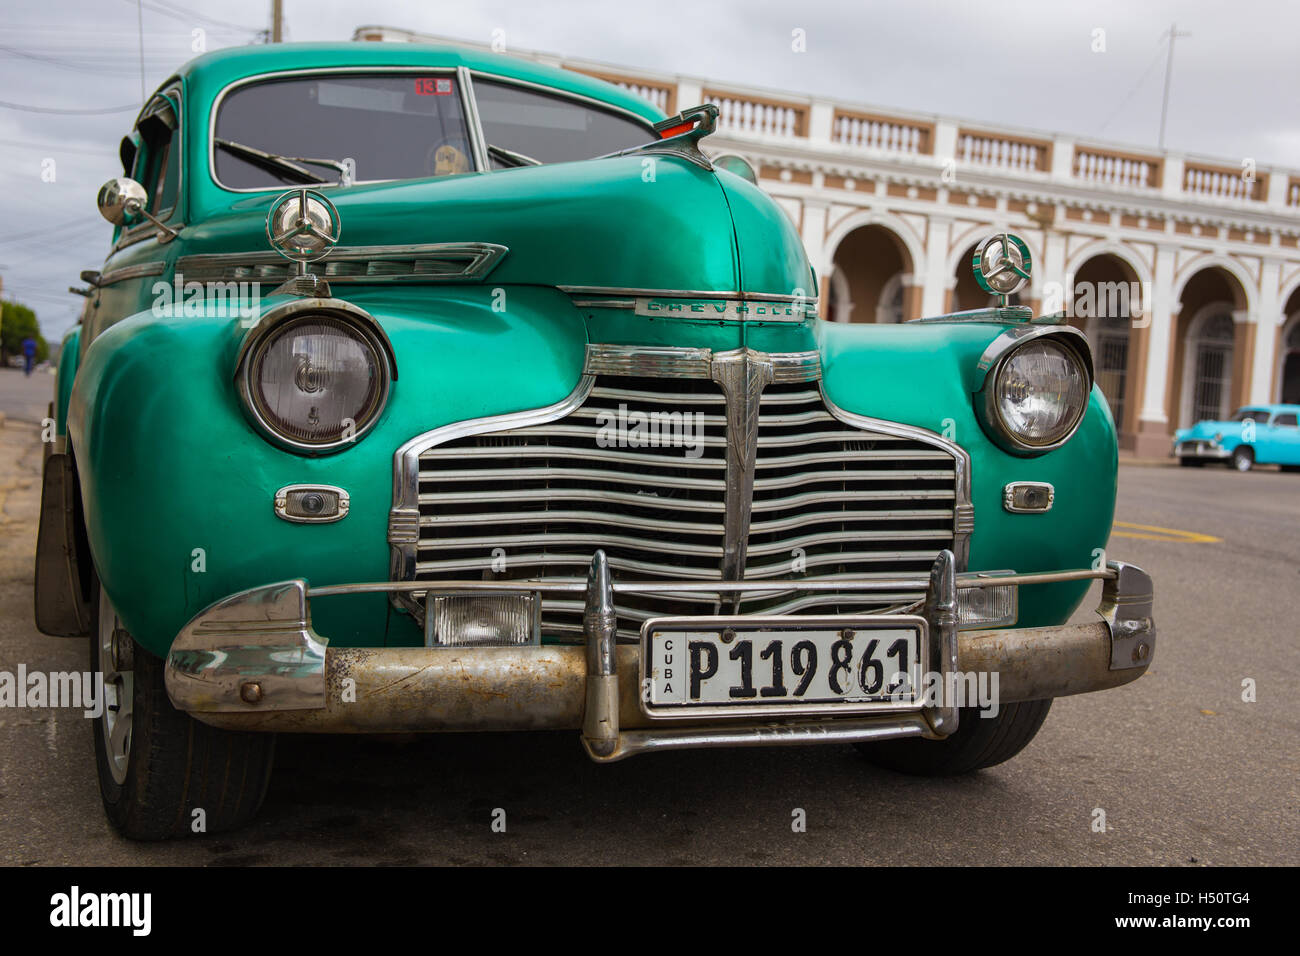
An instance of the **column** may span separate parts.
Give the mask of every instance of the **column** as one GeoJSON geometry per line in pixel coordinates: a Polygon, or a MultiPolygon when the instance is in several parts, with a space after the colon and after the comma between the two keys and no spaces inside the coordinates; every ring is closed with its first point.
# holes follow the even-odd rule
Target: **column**
{"type": "Polygon", "coordinates": [[[1166,457],[1170,449],[1170,433],[1169,418],[1166,412],[1166,397],[1174,320],[1178,310],[1178,304],[1174,299],[1173,282],[1177,252],[1173,245],[1158,245],[1153,278],[1152,301],[1150,305],[1150,325],[1145,336],[1144,375],[1140,416],[1134,450],[1139,457],[1166,457]]]}
{"type": "Polygon", "coordinates": [[[1252,319],[1256,322],[1249,389],[1246,399],[1250,404],[1265,404],[1275,400],[1272,392],[1278,334],[1278,329],[1285,320],[1283,312],[1284,304],[1279,299],[1279,291],[1281,264],[1280,260],[1265,258],[1262,263],[1260,277],[1258,306],[1252,319]]]}
{"type": "Polygon", "coordinates": [[[945,267],[952,223],[951,219],[941,216],[932,216],[929,220],[926,244],[926,273],[919,278],[921,289],[920,316],[936,316],[945,313],[948,309],[946,293],[950,277],[945,273],[945,267]]]}

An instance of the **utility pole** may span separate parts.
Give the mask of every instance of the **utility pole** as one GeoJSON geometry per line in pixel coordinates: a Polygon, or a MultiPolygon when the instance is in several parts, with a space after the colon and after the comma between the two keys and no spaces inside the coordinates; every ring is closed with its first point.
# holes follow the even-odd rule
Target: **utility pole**
{"type": "Polygon", "coordinates": [[[1159,131],[1158,148],[1164,150],[1166,122],[1171,83],[1172,67],[1175,41],[1178,36],[1188,37],[1192,35],[1187,32],[1179,32],[1176,27],[1176,23],[1172,23],[1169,31],[1164,36],[1168,36],[1169,42],[1159,131]]]}
{"type": "Polygon", "coordinates": [[[272,0],[272,29],[271,42],[276,43],[282,43],[283,0],[272,0]]]}

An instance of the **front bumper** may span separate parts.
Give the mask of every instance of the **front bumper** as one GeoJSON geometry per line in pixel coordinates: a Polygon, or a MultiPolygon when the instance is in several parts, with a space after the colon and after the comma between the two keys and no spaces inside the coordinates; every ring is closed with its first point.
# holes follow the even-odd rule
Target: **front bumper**
{"type": "Polygon", "coordinates": [[[1232,453],[1214,441],[1206,439],[1189,439],[1176,442],[1174,448],[1174,456],[1180,458],[1195,458],[1218,461],[1227,460],[1232,453]]]}
{"type": "MultiPolygon", "coordinates": [[[[349,733],[516,730],[578,730],[592,759],[607,762],[654,749],[872,741],[917,736],[940,740],[958,729],[959,711],[947,693],[932,706],[869,716],[730,717],[682,721],[652,717],[640,704],[640,647],[615,644],[614,591],[660,592],[703,587],[700,582],[613,582],[603,552],[596,552],[586,586],[547,582],[446,582],[392,582],[312,588],[298,579],[236,593],[201,612],[178,634],[166,661],[166,686],[173,705],[207,724],[239,731],[349,733]],[[310,598],[346,592],[475,590],[586,593],[585,646],[445,648],[333,648],[311,629],[310,598]]],[[[1134,681],[1147,670],[1155,649],[1151,579],[1140,567],[1114,562],[1099,570],[999,576],[996,583],[1022,585],[1089,579],[1105,581],[1097,621],[1048,627],[957,630],[957,587],[977,576],[956,574],[952,552],[943,551],[926,581],[902,578],[855,583],[852,588],[866,592],[925,586],[927,596],[921,609],[930,633],[930,667],[946,678],[997,675],[999,702],[1031,700],[1102,690],[1134,681]]],[[[709,582],[712,590],[817,589],[817,581],[709,582]]]]}

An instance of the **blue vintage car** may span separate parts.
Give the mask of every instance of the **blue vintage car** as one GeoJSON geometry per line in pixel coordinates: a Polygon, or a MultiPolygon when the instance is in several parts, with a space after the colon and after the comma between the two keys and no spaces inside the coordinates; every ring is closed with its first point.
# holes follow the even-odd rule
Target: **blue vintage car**
{"type": "Polygon", "coordinates": [[[1208,461],[1222,461],[1239,471],[1248,471],[1256,464],[1279,464],[1284,471],[1300,470],[1300,405],[1290,404],[1244,406],[1228,421],[1201,420],[1188,429],[1177,430],[1174,435],[1174,452],[1182,466],[1199,466],[1208,461]]]}

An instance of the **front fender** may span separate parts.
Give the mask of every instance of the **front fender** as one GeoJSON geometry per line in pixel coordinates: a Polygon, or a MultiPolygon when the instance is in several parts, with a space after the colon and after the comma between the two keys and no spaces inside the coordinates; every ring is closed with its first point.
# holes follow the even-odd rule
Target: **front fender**
{"type": "MultiPolygon", "coordinates": [[[[1074,436],[1061,448],[1027,459],[1007,453],[992,442],[975,416],[974,394],[980,386],[979,358],[1006,326],[982,323],[853,324],[819,323],[826,393],[836,405],[859,414],[921,427],[956,442],[971,456],[972,500],[975,516],[968,570],[1048,571],[1094,567],[1101,560],[1112,526],[1117,487],[1118,451],[1113,419],[1100,389],[1093,389],[1085,416],[1074,436]],[[1055,487],[1053,508],[1044,514],[1013,514],[1003,509],[1003,486],[1012,481],[1046,481],[1055,487]]],[[[1087,581],[1021,587],[1019,625],[1033,627],[1064,623],[1086,595],[1087,581]]]]}
{"type": "MultiPolygon", "coordinates": [[[[413,436],[449,422],[547,405],[569,394],[581,375],[586,335],[581,317],[562,294],[543,288],[432,287],[358,291],[347,299],[372,314],[391,340],[400,374],[376,427],[347,450],[325,457],[310,459],[275,447],[246,421],[233,383],[234,364],[245,330],[240,319],[210,315],[168,317],[139,313],[108,328],[88,349],[71,395],[69,430],[78,465],[91,551],[102,582],[129,631],[150,651],[162,655],[186,621],[217,599],[265,582],[303,576],[316,585],[388,578],[387,527],[394,449],[413,436]],[[341,485],[352,497],[348,516],[333,524],[292,524],[273,514],[275,490],[297,482],[341,485]]],[[[313,612],[331,642],[344,647],[383,644],[389,607],[383,594],[325,598],[313,612]]]]}

